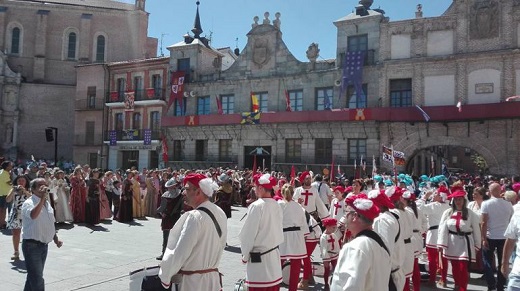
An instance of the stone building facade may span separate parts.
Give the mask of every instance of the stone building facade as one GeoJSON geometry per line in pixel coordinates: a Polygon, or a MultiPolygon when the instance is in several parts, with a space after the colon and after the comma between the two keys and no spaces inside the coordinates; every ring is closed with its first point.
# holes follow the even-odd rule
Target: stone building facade
{"type": "MultiPolygon", "coordinates": [[[[37,159],[54,159],[54,143],[45,142],[45,127],[58,127],[58,156],[68,160],[73,159],[73,146],[84,146],[92,142],[78,139],[74,123],[77,110],[83,110],[83,114],[89,110],[101,110],[103,102],[87,105],[87,96],[81,93],[84,88],[76,89],[76,65],[155,57],[157,49],[157,39],[147,37],[148,21],[148,14],[145,10],[145,0],[137,0],[133,5],[111,0],[104,1],[92,0],[12,1],[8,0],[0,2],[0,49],[4,63],[9,69],[1,72],[2,80],[13,78],[5,73],[11,71],[18,75],[20,80],[11,84],[0,83],[0,98],[2,105],[13,98],[14,106],[2,107],[0,114],[0,128],[14,133],[11,139],[0,133],[0,144],[4,145],[2,153],[12,159],[30,159],[32,154],[37,159]],[[120,22],[125,25],[113,25],[120,22]]],[[[101,86],[96,88],[98,98],[104,99],[104,88],[101,86]]],[[[100,137],[95,143],[101,144],[100,137]]]]}
{"type": "Polygon", "coordinates": [[[257,165],[286,171],[294,164],[300,169],[309,168],[319,171],[333,163],[342,165],[341,171],[351,172],[362,156],[368,161],[365,171],[370,173],[373,156],[380,168],[391,168],[389,164],[382,162],[381,146],[386,145],[404,153],[407,164],[400,167],[416,174],[439,172],[442,162],[456,168],[465,156],[477,154],[486,160],[489,172],[496,174],[519,173],[518,149],[520,145],[518,103],[505,101],[509,96],[520,95],[520,59],[518,55],[520,43],[520,2],[512,0],[454,0],[444,15],[423,19],[421,7],[417,7],[416,18],[393,22],[379,9],[371,9],[372,1],[360,1],[354,12],[334,22],[337,29],[337,54],[334,60],[316,61],[319,47],[311,43],[307,52],[309,62],[300,62],[289,52],[282,39],[281,15],[277,13],[273,19],[267,12],[262,19],[255,17],[245,47],[234,63],[226,70],[213,65],[219,63],[218,53],[201,42],[195,44],[182,42],[170,47],[170,71],[186,70],[178,64],[189,62],[190,79],[185,88],[188,93],[186,112],[170,109],[162,121],[169,143],[170,164],[176,167],[234,166],[251,167],[256,155],[257,165]],[[343,68],[350,51],[363,51],[362,95],[358,98],[352,85],[342,89],[343,68]],[[242,125],[242,112],[252,112],[252,94],[259,99],[260,117],[254,125],[242,125]],[[286,111],[286,98],[291,101],[292,112],[286,111]],[[222,104],[222,114],[218,99],[222,104]]]}

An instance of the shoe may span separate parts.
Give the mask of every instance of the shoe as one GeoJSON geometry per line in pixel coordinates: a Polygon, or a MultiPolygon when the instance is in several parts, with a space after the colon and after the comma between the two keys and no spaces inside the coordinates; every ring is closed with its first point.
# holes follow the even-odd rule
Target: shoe
{"type": "Polygon", "coordinates": [[[442,279],[440,279],[437,283],[437,285],[443,288],[447,288],[447,283],[442,279]]]}
{"type": "Polygon", "coordinates": [[[299,283],[297,287],[298,290],[308,290],[309,284],[308,285],[308,280],[302,279],[299,283]]]}
{"type": "Polygon", "coordinates": [[[16,250],[11,258],[11,260],[19,260],[19,252],[17,251],[16,250]]]}
{"type": "Polygon", "coordinates": [[[162,261],[163,255],[160,255],[156,257],[156,260],[162,261]]]}

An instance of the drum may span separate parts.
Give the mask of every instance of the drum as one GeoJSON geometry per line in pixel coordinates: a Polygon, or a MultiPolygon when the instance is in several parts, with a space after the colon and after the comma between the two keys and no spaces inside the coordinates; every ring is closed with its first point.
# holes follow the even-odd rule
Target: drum
{"type": "Polygon", "coordinates": [[[162,291],[166,290],[179,291],[180,289],[179,285],[182,279],[182,275],[175,274],[172,278],[172,284],[169,289],[164,289],[158,276],[160,266],[152,266],[154,267],[140,269],[130,272],[130,285],[129,291],[162,291]]]}
{"type": "Polygon", "coordinates": [[[290,264],[290,260],[287,260],[283,263],[282,268],[282,282],[288,286],[289,285],[290,277],[290,272],[291,268],[290,264]]]}

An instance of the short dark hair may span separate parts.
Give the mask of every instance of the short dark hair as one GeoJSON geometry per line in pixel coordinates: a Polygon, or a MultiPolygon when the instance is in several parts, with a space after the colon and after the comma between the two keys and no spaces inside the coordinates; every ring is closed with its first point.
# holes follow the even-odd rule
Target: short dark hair
{"type": "Polygon", "coordinates": [[[9,161],[4,161],[1,163],[1,167],[3,170],[7,169],[7,167],[12,163],[9,161]]]}

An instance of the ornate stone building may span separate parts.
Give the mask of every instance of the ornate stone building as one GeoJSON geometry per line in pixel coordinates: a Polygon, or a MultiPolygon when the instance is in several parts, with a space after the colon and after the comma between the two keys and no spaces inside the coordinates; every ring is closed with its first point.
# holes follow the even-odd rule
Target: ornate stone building
{"type": "Polygon", "coordinates": [[[105,91],[103,85],[92,88],[76,88],[76,66],[86,64],[154,57],[157,49],[157,39],[147,37],[148,14],[145,10],[145,0],[136,0],[134,5],[111,0],[44,0],[21,1],[5,0],[0,3],[0,49],[3,69],[0,73],[0,98],[2,106],[0,114],[0,142],[3,146],[0,154],[7,155],[11,159],[30,159],[33,154],[35,158],[54,159],[54,143],[45,142],[45,127],[58,127],[58,156],[72,160],[73,148],[96,145],[101,149],[102,139],[88,140],[78,138],[77,134],[86,132],[85,124],[75,128],[74,122],[77,114],[90,114],[94,111],[102,112],[105,91]],[[113,25],[118,22],[125,25],[113,25]]]}
{"type": "MultiPolygon", "coordinates": [[[[337,54],[334,60],[316,61],[319,51],[318,45],[310,44],[307,54],[309,62],[300,62],[289,52],[282,39],[282,16],[277,12],[272,19],[267,12],[262,19],[254,18],[245,48],[229,68],[218,67],[222,57],[202,41],[182,42],[170,47],[170,72],[182,70],[190,77],[185,85],[187,106],[184,111],[174,106],[162,120],[168,140],[170,164],[177,167],[235,166],[251,168],[255,155],[259,166],[289,171],[291,164],[320,171],[333,161],[343,166],[342,171],[352,171],[361,156],[368,157],[367,173],[371,171],[371,162],[373,155],[381,167],[391,168],[389,164],[381,162],[381,145],[387,145],[404,152],[407,170],[416,174],[440,172],[441,160],[452,167],[463,167],[470,171],[476,170],[468,158],[477,155],[486,159],[488,171],[497,174],[519,173],[519,103],[505,101],[509,96],[520,95],[520,2],[512,0],[454,0],[444,15],[424,19],[419,5],[414,19],[393,22],[379,9],[371,9],[372,1],[360,1],[354,12],[334,22],[337,29],[337,54]],[[345,66],[351,66],[350,53],[360,51],[363,56],[361,91],[352,86],[342,88],[345,66]],[[258,101],[260,116],[252,125],[243,125],[242,112],[252,112],[252,94],[258,101]],[[292,111],[286,111],[286,100],[290,100],[292,111]],[[461,111],[455,106],[460,102],[461,111]]],[[[196,26],[193,39],[198,40],[201,28],[196,26]]]]}

